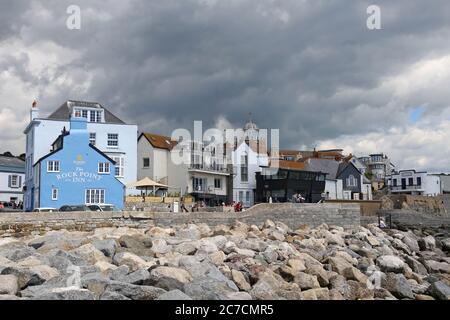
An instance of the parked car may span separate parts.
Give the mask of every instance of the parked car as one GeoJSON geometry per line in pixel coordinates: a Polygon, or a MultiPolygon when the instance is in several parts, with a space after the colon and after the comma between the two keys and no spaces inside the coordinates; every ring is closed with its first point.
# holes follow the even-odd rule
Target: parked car
{"type": "Polygon", "coordinates": [[[109,204],[100,204],[98,205],[89,205],[88,207],[93,211],[102,212],[107,211],[111,212],[112,211],[116,212],[121,210],[116,207],[115,205],[109,204]]]}
{"type": "Polygon", "coordinates": [[[32,211],[35,212],[56,212],[59,210],[55,208],[47,208],[43,207],[45,208],[36,208],[32,211]]]}
{"type": "Polygon", "coordinates": [[[61,207],[60,206],[59,211],[64,212],[72,212],[89,211],[93,211],[86,205],[65,205],[61,207]]]}

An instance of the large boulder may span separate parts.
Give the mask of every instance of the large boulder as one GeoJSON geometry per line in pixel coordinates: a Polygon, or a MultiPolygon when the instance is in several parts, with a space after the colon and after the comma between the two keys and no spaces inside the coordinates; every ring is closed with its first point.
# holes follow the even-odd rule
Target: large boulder
{"type": "Polygon", "coordinates": [[[229,300],[228,294],[239,291],[230,288],[225,282],[216,280],[212,278],[206,277],[195,278],[192,282],[190,282],[184,285],[183,291],[190,297],[195,300],[229,300]]]}
{"type": "Polygon", "coordinates": [[[247,291],[251,289],[251,285],[248,282],[243,273],[237,270],[233,269],[231,271],[232,278],[240,290],[247,291]]]}
{"type": "Polygon", "coordinates": [[[44,291],[32,299],[39,300],[94,300],[95,298],[93,293],[86,289],[82,289],[70,287],[63,288],[57,288],[44,291]]]}
{"type": "Polygon", "coordinates": [[[16,295],[19,289],[18,282],[18,278],[14,275],[0,275],[0,295],[16,295]]]}
{"type": "Polygon", "coordinates": [[[429,289],[429,293],[434,297],[437,299],[442,300],[450,300],[450,286],[445,283],[442,281],[437,281],[433,283],[432,283],[429,289]]]}
{"type": "Polygon", "coordinates": [[[86,261],[91,264],[94,264],[99,261],[104,261],[109,262],[108,258],[104,255],[102,251],[98,250],[93,244],[89,243],[82,246],[72,250],[69,252],[80,257],[86,261]]]}
{"type": "Polygon", "coordinates": [[[155,263],[146,261],[140,257],[132,253],[128,252],[126,252],[116,253],[113,259],[113,263],[117,265],[117,266],[126,265],[130,268],[131,271],[135,271],[139,269],[149,268],[155,264],[155,263]]]}
{"type": "Polygon", "coordinates": [[[421,251],[433,251],[436,247],[436,241],[434,237],[430,235],[429,236],[422,238],[420,238],[418,242],[421,251]]]}
{"type": "Polygon", "coordinates": [[[167,292],[159,296],[156,300],[191,300],[193,299],[181,291],[177,289],[175,289],[167,292]]]}
{"type": "Polygon", "coordinates": [[[184,239],[191,239],[193,240],[200,239],[202,235],[202,233],[200,229],[197,225],[193,224],[189,224],[185,227],[180,228],[175,232],[175,236],[184,239]]]}
{"type": "Polygon", "coordinates": [[[401,273],[403,272],[405,267],[405,263],[401,259],[396,256],[393,256],[386,255],[379,257],[376,261],[377,264],[383,272],[388,272],[401,273]]]}
{"type": "Polygon", "coordinates": [[[4,269],[3,269],[1,273],[3,275],[13,275],[18,279],[18,283],[19,289],[23,289],[29,286],[36,286],[41,284],[45,282],[46,280],[38,273],[25,268],[12,267],[8,267],[4,269]]]}
{"type": "Polygon", "coordinates": [[[193,279],[189,272],[183,269],[179,268],[161,266],[159,267],[154,268],[156,269],[151,270],[150,274],[154,280],[158,281],[162,278],[168,278],[173,279],[182,284],[190,283],[189,282],[193,279]]]}
{"type": "Polygon", "coordinates": [[[100,251],[107,257],[108,257],[112,258],[114,255],[116,251],[117,247],[117,242],[113,239],[106,239],[104,240],[94,240],[92,243],[95,248],[100,251]]]}
{"type": "Polygon", "coordinates": [[[294,281],[301,289],[302,290],[306,290],[311,289],[320,288],[320,285],[317,279],[317,277],[303,272],[300,272],[295,276],[294,281]]]}
{"type": "Polygon", "coordinates": [[[414,295],[411,286],[405,277],[401,274],[387,273],[382,279],[381,283],[382,287],[386,289],[396,297],[400,299],[414,299],[414,295]]]}
{"type": "Polygon", "coordinates": [[[143,286],[135,285],[127,283],[113,281],[107,286],[105,291],[110,291],[118,293],[133,300],[154,300],[166,292],[166,290],[159,288],[151,286],[143,286]]]}

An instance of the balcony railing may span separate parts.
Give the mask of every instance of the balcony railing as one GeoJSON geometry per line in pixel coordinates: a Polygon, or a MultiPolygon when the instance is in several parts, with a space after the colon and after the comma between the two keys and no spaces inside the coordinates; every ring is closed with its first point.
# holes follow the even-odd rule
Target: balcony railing
{"type": "Polygon", "coordinates": [[[418,190],[422,190],[423,188],[423,186],[421,185],[407,185],[405,186],[390,186],[391,191],[403,191],[418,190]]]}
{"type": "Polygon", "coordinates": [[[222,166],[218,166],[198,164],[192,164],[187,168],[190,170],[199,170],[224,173],[229,173],[228,169],[227,168],[222,166]]]}

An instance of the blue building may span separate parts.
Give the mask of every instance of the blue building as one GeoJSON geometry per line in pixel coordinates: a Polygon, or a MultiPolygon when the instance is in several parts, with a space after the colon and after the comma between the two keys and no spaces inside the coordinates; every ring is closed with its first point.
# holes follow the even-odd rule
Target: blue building
{"type": "Polygon", "coordinates": [[[34,179],[34,194],[37,198],[30,202],[34,204],[33,209],[37,207],[49,207],[58,208],[64,205],[97,204],[111,204],[123,209],[125,186],[115,175],[115,162],[104,153],[95,147],[90,141],[87,126],[87,119],[83,117],[71,117],[70,122],[70,132],[65,129],[52,145],[52,151],[37,161],[33,168],[36,179],[34,179]]]}

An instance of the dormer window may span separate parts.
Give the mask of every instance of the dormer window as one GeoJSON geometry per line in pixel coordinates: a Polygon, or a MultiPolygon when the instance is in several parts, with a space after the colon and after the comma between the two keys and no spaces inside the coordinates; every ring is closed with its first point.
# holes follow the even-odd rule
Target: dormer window
{"type": "Polygon", "coordinates": [[[74,111],[74,116],[76,117],[80,117],[85,118],[90,122],[98,123],[102,122],[102,114],[103,110],[98,110],[86,109],[76,108],[74,111]]]}

